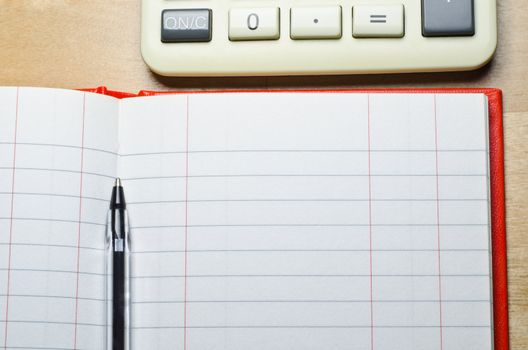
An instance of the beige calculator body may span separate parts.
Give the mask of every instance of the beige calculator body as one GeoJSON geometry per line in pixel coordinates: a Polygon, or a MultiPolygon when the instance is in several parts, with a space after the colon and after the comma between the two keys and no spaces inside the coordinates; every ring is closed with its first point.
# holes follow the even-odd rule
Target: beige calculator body
{"type": "Polygon", "coordinates": [[[471,70],[481,67],[493,57],[497,43],[496,0],[253,0],[142,0],[141,47],[144,60],[155,73],[168,76],[251,76],[274,75],[351,74],[451,71],[471,70]]]}

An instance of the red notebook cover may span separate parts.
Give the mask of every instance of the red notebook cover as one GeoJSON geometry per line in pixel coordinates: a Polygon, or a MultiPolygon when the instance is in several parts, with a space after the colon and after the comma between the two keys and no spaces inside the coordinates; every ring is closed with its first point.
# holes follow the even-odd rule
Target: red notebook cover
{"type": "Polygon", "coordinates": [[[330,93],[455,93],[483,93],[488,97],[489,119],[490,182],[491,208],[492,267],[493,285],[493,311],[494,333],[494,350],[509,350],[508,317],[507,276],[506,241],[505,200],[504,171],[504,156],[502,106],[502,93],[500,89],[484,88],[429,89],[365,89],[301,90],[227,90],[205,91],[183,91],[167,92],[141,91],[137,94],[114,91],[108,90],[105,86],[91,89],[82,89],[83,91],[99,93],[119,98],[125,98],[168,94],[191,93],[231,93],[235,92],[244,93],[264,92],[269,93],[300,93],[307,92],[330,93]]]}

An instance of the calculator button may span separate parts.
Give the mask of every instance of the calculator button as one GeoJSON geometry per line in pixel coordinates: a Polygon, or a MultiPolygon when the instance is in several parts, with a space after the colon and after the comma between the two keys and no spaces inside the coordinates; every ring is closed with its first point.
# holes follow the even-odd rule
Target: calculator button
{"type": "Polygon", "coordinates": [[[161,41],[166,43],[189,42],[206,42],[211,41],[212,35],[212,11],[209,9],[170,9],[162,11],[161,41]]]}
{"type": "Polygon", "coordinates": [[[342,35],[342,23],[341,6],[320,6],[318,7],[295,7],[291,8],[290,17],[290,35],[292,39],[339,39],[342,35]]]}
{"type": "Polygon", "coordinates": [[[471,36],[475,34],[474,13],[474,0],[422,0],[422,34],[427,37],[440,36],[471,36]]]}
{"type": "Polygon", "coordinates": [[[238,8],[229,10],[229,40],[268,40],[279,39],[280,35],[280,15],[279,8],[238,8]]]}
{"type": "Polygon", "coordinates": [[[365,37],[404,37],[404,6],[400,4],[401,5],[357,5],[353,7],[353,36],[358,38],[365,37]]]}

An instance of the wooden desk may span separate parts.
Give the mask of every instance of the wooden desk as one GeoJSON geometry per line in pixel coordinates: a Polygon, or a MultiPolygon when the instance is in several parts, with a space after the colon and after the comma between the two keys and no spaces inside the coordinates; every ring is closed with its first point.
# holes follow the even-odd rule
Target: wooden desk
{"type": "Polygon", "coordinates": [[[511,345],[513,349],[528,349],[528,217],[528,96],[526,92],[528,85],[528,14],[522,1],[498,0],[500,29],[498,50],[494,62],[479,71],[462,73],[361,76],[227,78],[163,78],[151,73],[140,58],[140,0],[0,0],[0,85],[21,85],[69,88],[92,87],[104,85],[112,89],[135,92],[141,89],[164,90],[172,89],[291,88],[324,87],[328,88],[361,87],[496,87],[504,90],[506,158],[507,207],[511,345]]]}

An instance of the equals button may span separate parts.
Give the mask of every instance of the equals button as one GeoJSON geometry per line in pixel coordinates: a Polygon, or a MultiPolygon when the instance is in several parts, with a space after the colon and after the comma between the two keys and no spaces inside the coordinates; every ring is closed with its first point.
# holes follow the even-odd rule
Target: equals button
{"type": "Polygon", "coordinates": [[[377,14],[373,15],[370,15],[370,23],[387,23],[387,15],[382,15],[377,14]]]}
{"type": "Polygon", "coordinates": [[[397,5],[355,5],[352,10],[353,20],[353,37],[358,38],[400,38],[404,36],[404,6],[401,4],[397,5]]]}

